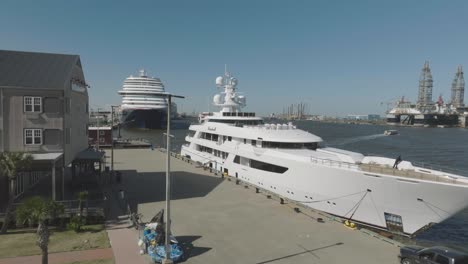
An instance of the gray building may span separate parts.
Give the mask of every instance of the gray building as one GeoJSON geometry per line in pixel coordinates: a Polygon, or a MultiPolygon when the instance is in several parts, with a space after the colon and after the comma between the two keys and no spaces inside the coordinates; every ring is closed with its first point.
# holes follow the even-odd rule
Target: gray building
{"type": "MultiPolygon", "coordinates": [[[[0,50],[0,152],[24,152],[31,153],[34,159],[31,171],[20,173],[16,183],[15,197],[20,197],[27,189],[36,184],[43,178],[52,179],[51,198],[57,199],[63,197],[65,168],[69,166],[79,153],[88,148],[88,92],[79,55],[71,55],[13,51],[0,50]]],[[[7,199],[9,190],[6,177],[0,174],[0,204],[7,199]]]]}

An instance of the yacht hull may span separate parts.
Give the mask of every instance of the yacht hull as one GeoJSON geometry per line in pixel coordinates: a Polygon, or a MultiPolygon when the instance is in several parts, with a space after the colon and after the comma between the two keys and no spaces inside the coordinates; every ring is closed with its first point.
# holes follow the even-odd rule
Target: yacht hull
{"type": "Polygon", "coordinates": [[[181,154],[187,156],[196,161],[207,163],[219,170],[226,171],[231,175],[251,184],[275,193],[285,198],[299,202],[311,208],[348,219],[352,216],[351,220],[379,228],[411,235],[433,224],[442,222],[467,207],[468,195],[468,186],[464,185],[448,184],[397,177],[376,173],[368,173],[359,169],[358,165],[349,165],[340,167],[336,164],[332,166],[311,162],[307,162],[281,157],[270,156],[265,153],[261,155],[249,155],[248,151],[232,154],[225,160],[208,156],[187,146],[183,146],[181,154]],[[267,172],[232,162],[235,155],[283,166],[289,169],[283,174],[267,172]]]}

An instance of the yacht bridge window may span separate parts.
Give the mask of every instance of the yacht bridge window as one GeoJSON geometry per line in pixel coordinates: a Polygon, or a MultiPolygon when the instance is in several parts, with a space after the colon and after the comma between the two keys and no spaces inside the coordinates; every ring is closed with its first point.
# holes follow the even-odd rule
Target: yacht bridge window
{"type": "Polygon", "coordinates": [[[308,149],[315,150],[319,147],[317,142],[299,143],[279,142],[262,141],[262,147],[265,148],[273,148],[292,149],[308,149]]]}
{"type": "Polygon", "coordinates": [[[237,126],[250,125],[259,125],[263,124],[263,121],[261,120],[244,120],[226,119],[210,119],[209,122],[224,123],[229,124],[233,124],[237,126]]]}
{"type": "Polygon", "coordinates": [[[217,143],[219,135],[218,134],[214,134],[205,132],[202,132],[200,136],[200,138],[212,141],[216,141],[217,143]]]}
{"type": "Polygon", "coordinates": [[[281,173],[281,174],[287,171],[289,169],[286,167],[280,166],[256,160],[238,156],[236,155],[234,159],[234,163],[235,163],[251,167],[252,168],[265,171],[277,173],[281,173]]]}
{"type": "Polygon", "coordinates": [[[255,117],[255,113],[251,112],[223,112],[223,116],[232,116],[249,117],[255,117]]]}
{"type": "Polygon", "coordinates": [[[221,157],[222,159],[226,159],[228,157],[228,153],[222,151],[199,145],[198,148],[199,151],[202,152],[208,153],[213,155],[217,157],[221,157]]]}

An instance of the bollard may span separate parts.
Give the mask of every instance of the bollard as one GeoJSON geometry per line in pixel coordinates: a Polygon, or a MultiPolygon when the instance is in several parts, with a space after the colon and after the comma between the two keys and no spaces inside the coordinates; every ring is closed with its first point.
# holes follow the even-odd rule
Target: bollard
{"type": "Polygon", "coordinates": [[[241,180],[236,179],[236,185],[239,185],[240,181],[241,180]]]}
{"type": "Polygon", "coordinates": [[[259,193],[260,192],[258,187],[257,189],[256,187],[256,193],[259,193]]]}
{"type": "Polygon", "coordinates": [[[297,213],[300,213],[300,209],[298,207],[294,207],[294,211],[297,213]]]}
{"type": "Polygon", "coordinates": [[[271,199],[273,197],[270,195],[265,196],[268,198],[266,199],[271,199]]]}
{"type": "Polygon", "coordinates": [[[284,199],[282,198],[280,198],[280,204],[284,204],[284,199]]]}

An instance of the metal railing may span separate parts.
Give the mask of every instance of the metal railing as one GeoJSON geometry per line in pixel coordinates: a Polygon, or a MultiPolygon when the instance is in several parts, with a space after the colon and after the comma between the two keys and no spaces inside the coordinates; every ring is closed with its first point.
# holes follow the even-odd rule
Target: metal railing
{"type": "MultiPolygon", "coordinates": [[[[83,207],[83,214],[87,216],[94,215],[102,216],[104,213],[105,201],[103,200],[85,200],[82,205],[83,207]]],[[[79,204],[79,200],[64,200],[62,201],[55,201],[58,203],[63,205],[64,207],[64,211],[63,215],[76,215],[80,213],[79,204]]],[[[13,206],[13,210],[14,210],[19,207],[22,203],[14,203],[13,206]]]]}
{"type": "Polygon", "coordinates": [[[467,182],[455,177],[446,175],[440,175],[432,174],[428,171],[429,172],[423,172],[416,170],[411,170],[405,169],[401,170],[392,168],[386,166],[382,166],[370,164],[360,164],[359,167],[364,171],[378,173],[395,176],[421,180],[431,181],[438,182],[455,184],[468,185],[468,182],[467,182]]]}
{"type": "MultiPolygon", "coordinates": [[[[357,164],[327,159],[323,159],[311,157],[311,162],[316,164],[320,164],[326,166],[334,167],[343,168],[355,169],[367,172],[384,174],[385,175],[389,175],[414,179],[424,180],[438,182],[455,184],[468,185],[468,181],[463,181],[462,179],[448,175],[442,175],[432,174],[431,171],[423,171],[425,167],[417,168],[421,166],[417,166],[416,170],[403,169],[401,170],[392,168],[387,165],[369,164],[357,164]]],[[[439,170],[443,172],[445,171],[439,170]]]]}
{"type": "Polygon", "coordinates": [[[333,160],[327,159],[322,159],[314,157],[311,157],[311,162],[322,165],[334,167],[345,168],[359,169],[359,168],[358,164],[333,160]]]}
{"type": "Polygon", "coordinates": [[[461,170],[447,167],[439,165],[436,165],[432,163],[424,162],[414,162],[412,161],[413,166],[418,167],[423,169],[427,169],[441,172],[446,173],[459,175],[464,176],[468,176],[468,172],[461,170]]]}

